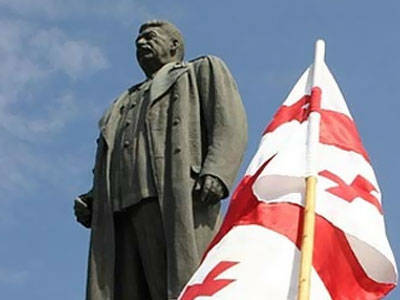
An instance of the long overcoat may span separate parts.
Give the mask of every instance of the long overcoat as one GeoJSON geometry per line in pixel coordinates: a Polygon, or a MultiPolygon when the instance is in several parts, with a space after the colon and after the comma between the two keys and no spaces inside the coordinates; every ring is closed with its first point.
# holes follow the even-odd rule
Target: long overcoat
{"type": "MultiPolygon", "coordinates": [[[[153,80],[150,90],[150,103],[145,121],[150,148],[151,165],[154,174],[166,240],[167,258],[167,279],[169,299],[176,299],[180,291],[195,270],[207,245],[218,228],[220,219],[220,204],[211,205],[200,203],[193,192],[196,179],[200,176],[208,174],[215,176],[224,183],[227,193],[231,189],[243,156],[247,141],[247,125],[246,116],[236,84],[225,64],[218,57],[206,56],[187,63],[174,63],[163,67],[153,80]]],[[[114,279],[114,227],[112,204],[110,200],[110,161],[116,131],[121,115],[121,109],[130,93],[134,93],[142,85],[138,84],[122,94],[111,106],[99,122],[100,131],[94,173],[92,217],[88,275],[87,300],[112,300],[114,279]]]]}

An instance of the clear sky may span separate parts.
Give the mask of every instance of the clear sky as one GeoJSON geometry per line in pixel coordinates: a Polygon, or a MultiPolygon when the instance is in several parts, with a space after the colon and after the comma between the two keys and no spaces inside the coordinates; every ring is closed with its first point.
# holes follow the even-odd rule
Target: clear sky
{"type": "MultiPolygon", "coordinates": [[[[179,26],[186,38],[187,60],[206,54],[218,55],[227,63],[237,81],[248,114],[249,142],[241,175],[258,146],[262,131],[301,73],[312,62],[314,41],[321,36],[327,43],[326,60],[341,87],[373,163],[382,190],[388,235],[396,257],[400,262],[400,211],[399,196],[400,144],[399,140],[400,104],[400,4],[399,0],[371,1],[328,0],[278,1],[266,0],[252,1],[204,0],[200,1],[92,0],[0,0],[0,266],[0,299],[80,300],[84,298],[89,232],[75,222],[72,209],[74,197],[90,188],[98,119],[114,98],[131,85],[142,80],[143,75],[134,58],[134,40],[139,25],[145,20],[157,18],[168,19],[179,26]]],[[[400,291],[395,290],[387,299],[400,299],[400,291]]]]}

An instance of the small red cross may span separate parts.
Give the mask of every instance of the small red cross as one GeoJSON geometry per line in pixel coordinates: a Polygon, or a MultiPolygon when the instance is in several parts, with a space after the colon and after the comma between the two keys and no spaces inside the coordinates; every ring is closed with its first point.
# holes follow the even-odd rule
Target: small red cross
{"type": "Polygon", "coordinates": [[[211,270],[202,283],[192,285],[187,287],[185,291],[180,300],[193,300],[199,296],[212,296],[219,291],[224,288],[235,280],[229,279],[214,279],[219,275],[228,269],[239,263],[237,262],[223,261],[219,263],[211,270]]]}

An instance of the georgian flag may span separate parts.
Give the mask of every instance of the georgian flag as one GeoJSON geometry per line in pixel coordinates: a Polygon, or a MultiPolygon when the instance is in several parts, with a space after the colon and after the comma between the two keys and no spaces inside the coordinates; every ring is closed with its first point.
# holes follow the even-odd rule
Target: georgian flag
{"type": "Polygon", "coordinates": [[[312,87],[313,65],[307,69],[296,84],[265,130],[258,150],[232,197],[230,205],[222,226],[206,252],[200,266],[181,293],[179,300],[206,300],[210,299],[227,300],[297,299],[302,224],[305,196],[305,178],[309,175],[307,166],[308,154],[307,147],[308,125],[310,112],[319,113],[319,132],[316,145],[316,169],[318,174],[314,250],[311,280],[311,299],[319,300],[328,299],[380,299],[396,286],[397,274],[394,258],[386,236],[380,190],[368,156],[341,92],[327,66],[323,62],[320,66],[318,86],[312,87]]]}

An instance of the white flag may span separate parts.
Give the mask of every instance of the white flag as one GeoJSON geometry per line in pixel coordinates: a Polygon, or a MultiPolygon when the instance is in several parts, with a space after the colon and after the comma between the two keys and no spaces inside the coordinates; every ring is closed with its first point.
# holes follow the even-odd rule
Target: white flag
{"type": "Polygon", "coordinates": [[[197,300],[216,299],[223,300],[244,299],[248,300],[273,299],[297,299],[302,219],[304,209],[305,177],[309,175],[307,167],[309,118],[311,111],[319,115],[319,136],[315,153],[318,178],[316,205],[316,220],[313,263],[311,283],[311,299],[319,300],[326,299],[380,299],[394,288],[397,281],[397,271],[393,255],[386,236],[380,190],[367,153],[363,146],[355,124],[350,114],[342,94],[327,66],[323,62],[318,68],[318,86],[312,87],[313,65],[305,71],[264,132],[259,148],[233,195],[223,225],[207,251],[200,266],[180,295],[179,300],[197,300]]]}

